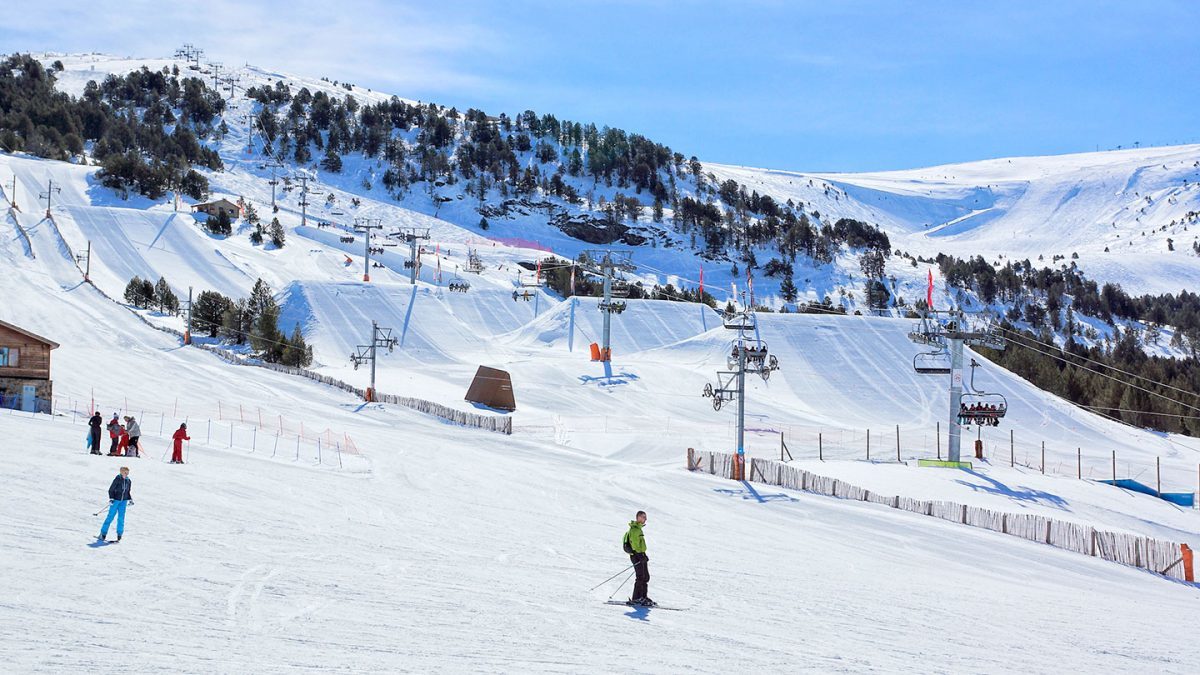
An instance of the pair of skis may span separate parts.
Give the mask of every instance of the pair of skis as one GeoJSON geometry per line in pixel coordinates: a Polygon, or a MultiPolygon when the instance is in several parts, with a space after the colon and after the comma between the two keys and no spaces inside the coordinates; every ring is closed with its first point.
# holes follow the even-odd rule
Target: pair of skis
{"type": "Polygon", "coordinates": [[[604,604],[635,608],[656,609],[670,611],[686,611],[685,608],[680,608],[664,606],[656,604],[652,605],[644,605],[627,601],[608,600],[604,604]]]}

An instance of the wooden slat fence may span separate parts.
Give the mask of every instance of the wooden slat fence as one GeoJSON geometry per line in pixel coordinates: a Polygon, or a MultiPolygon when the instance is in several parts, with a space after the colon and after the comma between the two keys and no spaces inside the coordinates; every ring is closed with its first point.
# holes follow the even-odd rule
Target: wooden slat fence
{"type": "MultiPolygon", "coordinates": [[[[1191,553],[1187,545],[1128,533],[1102,531],[1087,525],[1030,514],[1014,514],[942,500],[929,501],[900,496],[882,495],[837,479],[819,475],[775,460],[752,458],[747,461],[749,481],[845,499],[883,504],[889,507],[1019,537],[1066,550],[1140,568],[1176,579],[1192,582],[1191,553]]],[[[732,454],[689,449],[687,458],[689,471],[699,471],[729,479],[733,474],[734,458],[732,454]]]]}

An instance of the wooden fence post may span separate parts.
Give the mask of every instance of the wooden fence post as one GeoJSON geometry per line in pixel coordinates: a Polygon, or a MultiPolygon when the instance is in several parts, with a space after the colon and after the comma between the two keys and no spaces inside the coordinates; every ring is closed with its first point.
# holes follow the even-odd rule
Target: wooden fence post
{"type": "Polygon", "coordinates": [[[1081,448],[1077,446],[1077,479],[1081,479],[1081,448]]]}
{"type": "Polygon", "coordinates": [[[1010,428],[1010,468],[1015,467],[1015,450],[1014,431],[1010,428]]]}
{"type": "Polygon", "coordinates": [[[940,436],[940,420],[937,424],[936,439],[937,457],[938,461],[942,459],[941,455],[940,436]]]}
{"type": "Polygon", "coordinates": [[[819,460],[823,462],[823,447],[822,434],[820,431],[818,434],[818,440],[819,460]]]}
{"type": "Polygon", "coordinates": [[[1041,472],[1044,476],[1045,472],[1045,441],[1042,441],[1041,446],[1041,472]]]}
{"type": "Polygon", "coordinates": [[[868,427],[866,430],[866,457],[867,461],[870,461],[870,431],[868,427]]]}
{"type": "Polygon", "coordinates": [[[1156,490],[1158,498],[1161,498],[1162,494],[1161,487],[1161,457],[1156,457],[1156,476],[1157,486],[1156,490]]]}
{"type": "Polygon", "coordinates": [[[1115,483],[1117,479],[1117,468],[1116,451],[1112,449],[1112,479],[1115,483]]]}
{"type": "Polygon", "coordinates": [[[896,440],[897,458],[897,462],[901,462],[901,447],[900,430],[900,426],[896,424],[896,440]]]}
{"type": "Polygon", "coordinates": [[[694,449],[690,447],[687,450],[687,470],[692,472],[693,468],[693,459],[694,449]]]}

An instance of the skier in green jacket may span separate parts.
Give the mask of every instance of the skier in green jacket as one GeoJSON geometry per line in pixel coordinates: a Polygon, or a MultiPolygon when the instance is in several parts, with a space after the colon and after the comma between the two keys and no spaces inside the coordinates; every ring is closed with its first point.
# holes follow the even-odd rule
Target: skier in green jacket
{"type": "Polygon", "coordinates": [[[648,557],[646,553],[647,548],[643,530],[647,517],[645,511],[638,511],[635,520],[631,521],[623,542],[624,551],[629,554],[636,574],[633,595],[629,601],[630,605],[652,606],[656,604],[647,596],[647,588],[650,577],[648,569],[648,557]]]}

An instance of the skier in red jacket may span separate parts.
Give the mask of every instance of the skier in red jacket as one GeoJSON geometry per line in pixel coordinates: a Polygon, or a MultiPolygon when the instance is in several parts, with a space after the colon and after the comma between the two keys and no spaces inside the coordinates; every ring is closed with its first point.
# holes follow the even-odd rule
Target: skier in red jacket
{"type": "Polygon", "coordinates": [[[182,423],[179,429],[173,435],[173,451],[171,463],[183,464],[182,453],[182,442],[185,440],[191,441],[187,433],[186,423],[182,423]]]}

